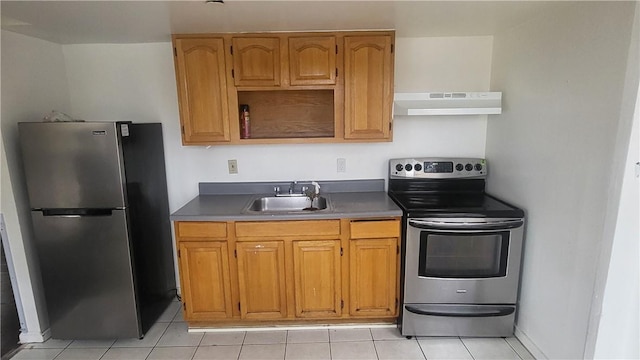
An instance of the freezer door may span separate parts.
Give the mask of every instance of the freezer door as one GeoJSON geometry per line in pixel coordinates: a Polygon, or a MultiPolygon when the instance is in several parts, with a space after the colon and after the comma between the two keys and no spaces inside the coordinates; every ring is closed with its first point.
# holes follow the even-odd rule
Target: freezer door
{"type": "Polygon", "coordinates": [[[19,123],[19,132],[30,203],[32,209],[53,208],[120,208],[125,206],[124,183],[124,172],[122,164],[122,154],[116,124],[111,122],[76,122],[72,123],[19,123]]]}
{"type": "Polygon", "coordinates": [[[52,212],[33,211],[32,216],[44,287],[45,295],[53,338],[62,339],[139,338],[141,334],[134,284],[131,255],[125,210],[87,212],[91,215],[72,215],[67,212],[52,212]]]}

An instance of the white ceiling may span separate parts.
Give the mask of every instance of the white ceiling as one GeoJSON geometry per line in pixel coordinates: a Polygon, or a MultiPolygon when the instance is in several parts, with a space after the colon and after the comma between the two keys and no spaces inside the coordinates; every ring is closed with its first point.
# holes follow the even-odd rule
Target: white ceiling
{"type": "Polygon", "coordinates": [[[1,25],[3,29],[63,44],[94,43],[132,43],[169,41],[171,33],[192,33],[368,29],[395,29],[397,37],[460,36],[489,35],[519,24],[535,16],[538,12],[567,3],[552,1],[350,1],[345,0],[339,1],[269,1],[225,0],[225,4],[206,4],[204,0],[158,1],[3,1],[1,3],[1,25]]]}

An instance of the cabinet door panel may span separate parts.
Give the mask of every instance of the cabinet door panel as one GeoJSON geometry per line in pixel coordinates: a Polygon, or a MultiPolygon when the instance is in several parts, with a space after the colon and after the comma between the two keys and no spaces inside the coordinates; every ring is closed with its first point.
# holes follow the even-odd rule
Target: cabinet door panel
{"type": "Polygon", "coordinates": [[[180,242],[180,260],[182,279],[182,289],[185,306],[185,320],[202,320],[214,318],[227,318],[232,316],[231,296],[227,244],[223,242],[180,242]]]}
{"type": "Polygon", "coordinates": [[[391,106],[392,98],[392,71],[391,36],[346,36],[345,40],[345,55],[344,59],[345,71],[345,139],[385,139],[390,137],[391,106]]]}
{"type": "Polygon", "coordinates": [[[176,236],[179,238],[191,240],[202,240],[206,241],[215,238],[227,238],[227,224],[224,222],[206,222],[184,221],[175,222],[176,236]]]}
{"type": "Polygon", "coordinates": [[[363,238],[379,238],[400,237],[400,220],[358,220],[350,222],[350,233],[352,239],[363,238]]]}
{"type": "Polygon", "coordinates": [[[183,128],[183,144],[193,144],[213,142],[225,142],[230,140],[227,88],[225,73],[224,50],[223,40],[218,38],[204,39],[192,38],[194,39],[176,39],[176,65],[180,115],[183,128]]]}
{"type": "Polygon", "coordinates": [[[239,291],[241,306],[241,317],[251,319],[286,318],[286,293],[285,274],[284,245],[282,241],[270,241],[266,242],[236,242],[238,262],[239,291]]]}
{"type": "Polygon", "coordinates": [[[276,37],[266,37],[262,38],[232,38],[233,46],[234,78],[236,86],[276,86],[280,85],[280,39],[276,37]]]}
{"type": "Polygon", "coordinates": [[[336,235],[340,235],[340,224],[339,220],[307,220],[299,221],[295,221],[243,222],[236,222],[236,235],[239,237],[272,236],[295,236],[308,235],[315,236],[336,235]]]}
{"type": "Polygon", "coordinates": [[[325,36],[323,37],[293,37],[289,39],[289,61],[290,81],[291,85],[318,85],[335,84],[336,58],[336,41],[334,36],[325,36]]]}
{"type": "Polygon", "coordinates": [[[392,316],[396,314],[397,265],[397,239],[367,239],[365,240],[351,240],[350,245],[350,315],[355,316],[392,316]]]}
{"type": "Polygon", "coordinates": [[[341,285],[340,240],[327,240],[325,241],[293,241],[293,248],[295,295],[295,308],[297,317],[336,317],[341,315],[341,285]]]}

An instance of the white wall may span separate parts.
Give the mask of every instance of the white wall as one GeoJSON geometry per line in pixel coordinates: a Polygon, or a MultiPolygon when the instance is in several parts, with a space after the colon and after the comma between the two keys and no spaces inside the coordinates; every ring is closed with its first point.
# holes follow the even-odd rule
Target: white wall
{"type": "Polygon", "coordinates": [[[616,142],[608,208],[604,236],[613,239],[613,244],[607,241],[603,241],[591,312],[590,326],[587,340],[586,357],[601,359],[640,359],[640,174],[636,173],[636,165],[640,159],[640,6],[636,6],[634,24],[625,79],[625,87],[622,99],[621,114],[616,142]]]}
{"type": "Polygon", "coordinates": [[[33,239],[28,201],[19,150],[17,130],[17,123],[21,121],[37,121],[52,110],[69,112],[70,105],[64,60],[61,45],[5,31],[1,33],[1,86],[2,104],[1,108],[2,154],[2,173],[1,210],[5,217],[9,249],[14,264],[17,283],[17,291],[20,295],[25,316],[21,321],[22,328],[20,338],[22,342],[42,341],[42,332],[48,328],[48,324],[36,252],[33,246],[33,239]]]}
{"type": "MultiPolygon", "coordinates": [[[[170,42],[148,44],[108,45],[100,44],[63,46],[68,75],[73,116],[88,120],[125,120],[163,123],[167,164],[170,208],[174,211],[196,196],[198,182],[215,181],[268,181],[273,180],[386,178],[387,159],[401,156],[484,156],[486,118],[482,116],[413,118],[397,119],[394,123],[394,139],[393,143],[351,144],[245,145],[241,146],[186,147],[181,145],[172,50],[170,42]],[[238,159],[239,175],[228,175],[227,159],[238,159]],[[346,158],[347,173],[336,173],[336,158],[346,158]]],[[[396,91],[483,91],[489,88],[492,37],[455,38],[400,38],[396,40],[396,91]]]]}
{"type": "Polygon", "coordinates": [[[615,233],[605,289],[600,316],[596,343],[593,357],[597,359],[640,359],[640,272],[638,268],[638,261],[640,257],[640,223],[640,180],[635,174],[635,163],[640,161],[640,132],[639,128],[640,108],[640,97],[631,134],[631,142],[625,164],[623,181],[615,233]]]}
{"type": "Polygon", "coordinates": [[[620,108],[635,3],[571,3],[494,37],[494,45],[491,86],[505,91],[502,115],[488,119],[486,156],[493,165],[488,182],[490,192],[518,204],[528,211],[517,335],[536,356],[552,358],[583,358],[599,254],[603,243],[612,241],[603,237],[613,157],[620,116],[620,108]]]}

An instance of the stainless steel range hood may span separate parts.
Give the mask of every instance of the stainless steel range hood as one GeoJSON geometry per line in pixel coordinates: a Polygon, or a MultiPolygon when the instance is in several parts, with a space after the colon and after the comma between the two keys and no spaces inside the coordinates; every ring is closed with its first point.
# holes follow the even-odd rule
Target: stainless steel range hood
{"type": "Polygon", "coordinates": [[[452,92],[448,93],[396,93],[394,96],[394,115],[408,116],[417,115],[466,115],[489,114],[501,114],[501,92],[452,92]]]}

